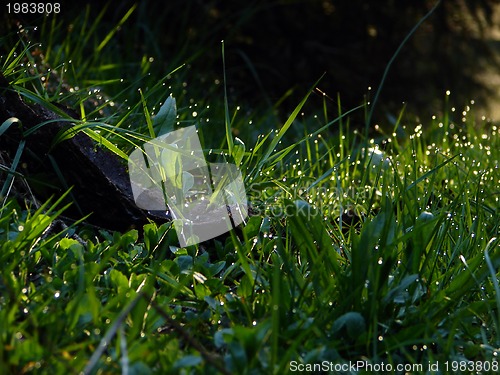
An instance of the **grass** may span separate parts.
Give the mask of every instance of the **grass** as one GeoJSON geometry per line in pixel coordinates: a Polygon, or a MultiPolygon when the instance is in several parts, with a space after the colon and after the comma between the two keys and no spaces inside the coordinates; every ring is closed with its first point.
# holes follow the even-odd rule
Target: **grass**
{"type": "MultiPolygon", "coordinates": [[[[114,58],[113,30],[100,34],[93,30],[98,26],[85,15],[75,21],[72,35],[58,36],[61,26],[47,24],[41,38],[52,42],[36,49],[28,33],[3,39],[7,50],[0,62],[4,73],[23,97],[50,107],[55,99],[77,110],[83,119],[75,124],[123,158],[152,135],[155,114],[171,92],[176,99],[178,127],[197,123],[208,160],[236,162],[243,173],[252,210],[247,224],[224,239],[180,249],[172,224],[148,224],[139,232],[114,233],[77,223],[65,228],[59,220],[65,209],[58,196],[38,207],[33,201],[16,198],[10,183],[23,181],[17,154],[1,162],[0,255],[0,372],[5,373],[123,373],[280,374],[323,363],[339,366],[359,361],[370,365],[399,366],[417,365],[408,372],[425,373],[430,364],[439,364],[441,373],[481,371],[477,366],[496,365],[500,343],[500,300],[497,276],[500,263],[499,229],[500,129],[491,123],[477,120],[472,103],[461,110],[449,106],[441,114],[420,123],[404,112],[388,131],[375,127],[371,133],[354,128],[347,113],[332,110],[326,96],[323,107],[306,115],[309,93],[281,126],[272,112],[232,110],[227,96],[216,86],[217,97],[208,98],[185,84],[186,70],[157,73],[146,56],[135,65],[123,66],[114,58]],[[120,82],[121,68],[138,74],[120,82]],[[84,43],[73,43],[78,35],[88,35],[84,43]]],[[[13,121],[0,125],[1,134],[13,121]]]]}

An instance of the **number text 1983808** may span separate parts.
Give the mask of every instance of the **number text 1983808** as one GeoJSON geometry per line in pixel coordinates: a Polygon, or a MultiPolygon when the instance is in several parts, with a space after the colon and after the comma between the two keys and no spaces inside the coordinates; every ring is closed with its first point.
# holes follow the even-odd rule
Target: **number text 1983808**
{"type": "Polygon", "coordinates": [[[60,13],[61,9],[60,3],[52,3],[10,3],[6,4],[8,13],[19,14],[47,14],[56,13],[54,14],[60,13]]]}

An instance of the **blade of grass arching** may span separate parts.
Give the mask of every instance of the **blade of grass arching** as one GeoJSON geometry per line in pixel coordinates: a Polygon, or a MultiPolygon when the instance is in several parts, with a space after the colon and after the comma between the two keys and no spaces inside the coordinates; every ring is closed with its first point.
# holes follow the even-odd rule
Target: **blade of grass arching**
{"type": "Polygon", "coordinates": [[[270,133],[267,134],[261,138],[261,140],[257,142],[257,143],[254,147],[252,151],[252,157],[257,154],[257,153],[263,146],[265,142],[269,137],[272,134],[270,133]]]}
{"type": "Polygon", "coordinates": [[[25,144],[25,140],[21,140],[16,151],[16,153],[14,157],[10,168],[8,174],[0,192],[0,197],[5,197],[9,191],[10,187],[15,175],[14,173],[16,170],[23,152],[25,144]]]}
{"type": "Polygon", "coordinates": [[[100,54],[94,51],[93,55],[87,53],[88,45],[90,40],[95,40],[98,35],[98,29],[102,22],[101,22],[106,13],[109,3],[103,5],[102,9],[96,17],[92,20],[90,20],[90,6],[86,7],[82,22],[75,22],[75,24],[81,24],[80,29],[74,31],[77,35],[73,35],[73,31],[70,31],[64,40],[61,46],[58,50],[58,59],[63,59],[72,62],[69,66],[75,80],[80,80],[88,72],[88,68],[99,64],[99,58],[100,54]]]}
{"type": "Polygon", "coordinates": [[[18,118],[12,117],[3,122],[1,126],[0,124],[0,136],[8,130],[14,123],[20,125],[18,126],[22,126],[22,125],[21,121],[18,118]]]}
{"type": "Polygon", "coordinates": [[[13,89],[22,96],[37,104],[38,104],[60,116],[63,119],[68,119],[71,117],[60,108],[51,103],[44,98],[18,85],[13,85],[13,89]]]}
{"type": "MultiPolygon", "coordinates": [[[[406,104],[404,104],[402,109],[400,110],[399,115],[395,123],[393,128],[392,133],[397,135],[399,127],[402,122],[404,113],[406,108],[406,104]]],[[[401,149],[398,141],[398,137],[396,136],[392,138],[392,144],[394,148],[394,149],[399,155],[401,153],[401,149]]]]}
{"type": "Polygon", "coordinates": [[[102,136],[102,135],[95,132],[94,130],[88,128],[83,130],[84,133],[116,155],[125,160],[128,160],[128,155],[121,150],[115,145],[107,139],[102,136]]]}
{"type": "MultiPolygon", "coordinates": [[[[311,144],[311,137],[308,137],[307,125],[304,122],[303,126],[304,134],[304,138],[306,139],[305,144],[305,151],[307,160],[312,164],[313,162],[313,156],[311,144]]],[[[305,174],[304,165],[303,168],[302,172],[305,176],[305,174]]],[[[311,172],[313,172],[312,169],[311,167],[311,172]]]]}
{"type": "MultiPolygon", "coordinates": [[[[272,139],[271,143],[264,152],[256,166],[249,174],[255,177],[260,173],[265,163],[269,163],[271,154],[274,152],[276,147],[280,141],[292,124],[296,118],[302,108],[306,102],[313,89],[319,81],[319,79],[312,88],[308,92],[289,117],[276,136],[272,139]]],[[[298,143],[287,147],[285,153],[282,153],[280,159],[282,158],[295,147],[298,143]]],[[[305,139],[301,140],[304,141],[305,139]]]]}
{"type": "Polygon", "coordinates": [[[74,119],[61,119],[57,118],[57,119],[48,120],[40,123],[24,131],[24,137],[28,137],[42,128],[53,123],[68,123],[68,128],[62,130],[54,137],[58,139],[57,142],[53,140],[50,147],[54,147],[58,143],[62,141],[70,138],[80,131],[79,128],[82,124],[74,125],[75,121],[74,119]]]}
{"type": "Polygon", "coordinates": [[[240,55],[251,74],[253,78],[260,90],[260,97],[263,98],[267,105],[267,107],[271,108],[272,107],[272,103],[267,90],[266,90],[254,65],[246,53],[240,49],[236,51],[240,55]]]}
{"type": "Polygon", "coordinates": [[[276,117],[274,116],[273,115],[274,111],[280,108],[281,108],[282,103],[289,97],[293,94],[294,90],[293,88],[288,90],[287,90],[275,103],[271,108],[268,115],[271,116],[276,117]]]}
{"type": "MultiPolygon", "coordinates": [[[[149,87],[145,94],[142,90],[141,93],[144,97],[145,102],[147,102],[148,98],[152,96],[155,97],[156,95],[160,96],[157,92],[161,90],[163,94],[165,89],[164,83],[179,70],[186,66],[186,64],[182,64],[168,72],[163,77],[159,79],[157,84],[153,87],[149,87]]],[[[132,106],[123,114],[120,117],[114,127],[120,127],[125,124],[127,119],[142,105],[144,105],[142,101],[138,101],[132,106]]],[[[144,78],[142,77],[132,82],[114,96],[121,97],[125,95],[130,91],[131,87],[133,87],[140,82],[144,78]]],[[[138,128],[134,128],[135,130],[138,128]]]]}
{"type": "Polygon", "coordinates": [[[48,35],[47,43],[46,43],[44,52],[46,61],[52,61],[51,59],[53,47],[56,44],[53,42],[54,38],[54,34],[53,30],[62,29],[61,21],[57,28],[56,26],[57,18],[57,14],[55,14],[51,17],[44,17],[43,20],[40,34],[43,36],[48,35]],[[50,27],[50,32],[49,30],[50,27]]]}
{"type": "MultiPolygon", "coordinates": [[[[373,186],[378,186],[380,178],[383,176],[381,175],[386,175],[383,170],[383,162],[377,166],[375,176],[376,174],[374,182],[369,185],[373,186]]],[[[368,173],[363,173],[363,179],[361,185],[362,186],[368,186],[368,185],[367,181],[366,181],[370,174],[370,173],[366,171],[373,166],[372,161],[374,154],[375,153],[372,153],[367,164],[368,168],[364,170],[368,173]]],[[[377,189],[372,189],[372,193],[368,202],[367,206],[366,206],[368,211],[371,211],[374,203],[377,192],[377,189]]]]}
{"type": "Polygon", "coordinates": [[[248,165],[254,165],[253,169],[245,175],[245,184],[247,184],[251,182],[249,181],[253,181],[258,177],[258,173],[255,173],[257,167],[256,167],[258,163],[253,162],[254,158],[260,160],[261,154],[257,152],[262,148],[264,144],[271,134],[272,133],[268,133],[259,140],[258,140],[256,145],[254,146],[250,152],[250,155],[247,160],[248,165]]]}
{"type": "Polygon", "coordinates": [[[493,264],[489,255],[490,247],[493,251],[498,243],[497,243],[497,238],[493,237],[488,243],[484,252],[485,260],[487,264],[495,292],[495,297],[497,309],[496,323],[497,327],[496,326],[497,336],[497,344],[500,343],[500,334],[499,330],[500,326],[500,289],[497,277],[497,271],[493,264]]]}
{"type": "Polygon", "coordinates": [[[490,264],[493,269],[500,267],[500,252],[496,252],[489,257],[489,263],[485,270],[484,266],[484,254],[479,254],[467,261],[463,255],[460,255],[460,259],[465,266],[467,270],[466,272],[457,269],[457,273],[445,290],[447,296],[454,300],[460,300],[461,296],[468,291],[469,291],[487,278],[491,273],[489,268],[490,264]]]}
{"type": "Polygon", "coordinates": [[[398,47],[386,66],[379,85],[375,94],[367,117],[366,124],[366,134],[368,134],[368,129],[370,125],[374,110],[380,94],[390,69],[394,61],[401,51],[403,47],[410,38],[417,30],[421,25],[424,22],[431,16],[440,4],[442,0],[438,0],[428,13],[421,18],[405,37],[398,47]]]}
{"type": "Polygon", "coordinates": [[[345,158],[341,160],[319,177],[311,184],[309,186],[305,191],[307,193],[308,191],[316,186],[322,182],[326,179],[331,177],[332,173],[342,164],[349,158],[345,156],[345,158]]]}
{"type": "MultiPolygon", "coordinates": [[[[87,128],[95,127],[95,123],[82,122],[84,123],[77,124],[73,126],[63,129],[56,134],[52,141],[50,148],[51,149],[57,145],[61,142],[72,138],[78,133],[83,130],[87,128]]],[[[32,131],[24,133],[28,136],[32,131]]],[[[48,122],[40,124],[41,126],[48,122]]],[[[35,130],[38,130],[38,126],[35,130]]]]}
{"type": "Polygon", "coordinates": [[[426,179],[433,174],[457,157],[460,154],[457,154],[449,158],[432,169],[425,173],[410,184],[406,187],[406,191],[408,191],[415,187],[417,184],[426,179]]]}
{"type": "Polygon", "coordinates": [[[143,134],[132,131],[127,129],[119,128],[113,125],[97,122],[99,123],[95,123],[95,129],[99,131],[104,132],[112,136],[114,141],[122,140],[124,145],[125,144],[136,147],[140,146],[141,144],[151,140],[151,138],[143,134]]]}
{"type": "MultiPolygon", "coordinates": [[[[321,133],[327,129],[332,125],[337,123],[346,118],[353,113],[358,110],[364,108],[364,104],[353,108],[345,112],[341,115],[336,118],[313,132],[308,136],[313,137],[314,137],[321,133]]],[[[297,144],[301,143],[305,141],[305,139],[302,139],[301,141],[297,143],[297,144]]]]}
{"type": "MultiPolygon", "coordinates": [[[[102,86],[111,85],[123,82],[124,81],[120,78],[113,78],[109,79],[105,79],[107,80],[99,79],[87,79],[82,81],[85,85],[86,87],[91,86],[102,86]]],[[[107,105],[107,103],[104,104],[107,105]]]]}
{"type": "Polygon", "coordinates": [[[231,127],[231,123],[229,113],[228,99],[227,90],[227,86],[226,71],[225,60],[224,41],[222,41],[222,54],[223,70],[224,92],[224,106],[225,118],[224,116],[225,123],[226,141],[227,139],[228,149],[229,155],[233,156],[233,151],[234,141],[232,136],[231,127]]]}
{"type": "Polygon", "coordinates": [[[122,18],[118,23],[106,36],[96,49],[97,54],[99,54],[102,50],[109,42],[116,33],[128,19],[137,7],[137,3],[135,4],[134,4],[122,18]]]}
{"type": "Polygon", "coordinates": [[[285,123],[281,128],[276,136],[272,139],[271,143],[264,154],[259,163],[259,171],[267,161],[270,155],[274,152],[276,147],[295,120],[298,115],[308,99],[310,95],[322,78],[322,77],[315,82],[313,86],[309,89],[306,95],[296,107],[285,123]]]}
{"type": "MultiPolygon", "coordinates": [[[[19,78],[15,80],[15,84],[18,85],[22,85],[28,82],[33,82],[34,85],[40,83],[40,80],[43,75],[41,74],[37,74],[35,75],[31,75],[23,78],[19,78]]],[[[41,92],[40,95],[43,95],[41,92]]]]}
{"type": "Polygon", "coordinates": [[[100,23],[102,18],[106,12],[109,5],[107,2],[103,7],[101,11],[97,16],[93,23],[90,26],[90,30],[87,30],[87,26],[89,25],[90,13],[91,8],[90,5],[86,6],[84,17],[82,22],[82,26],[79,31],[79,39],[83,41],[81,48],[83,48],[87,43],[90,37],[94,34],[98,24],[100,23]]]}
{"type": "MultiPolygon", "coordinates": [[[[308,137],[305,137],[300,140],[282,150],[279,151],[272,155],[269,155],[266,160],[263,155],[260,157],[260,161],[254,167],[247,175],[247,178],[249,175],[253,179],[257,178],[258,175],[262,170],[264,164],[267,164],[267,167],[272,166],[276,163],[281,160],[299,145],[306,141],[308,137]]],[[[349,115],[355,111],[363,107],[363,104],[346,112],[329,123],[318,129],[312,133],[307,136],[310,137],[314,137],[324,131],[332,125],[340,121],[344,117],[349,115]]],[[[264,140],[268,138],[271,133],[269,133],[258,145],[259,150],[263,146],[264,140]]],[[[257,147],[257,145],[254,150],[254,154],[257,147]]],[[[271,147],[271,154],[273,149],[271,147]]]]}
{"type": "Polygon", "coordinates": [[[2,71],[4,75],[6,75],[8,70],[18,66],[20,65],[18,63],[22,58],[21,54],[17,55],[16,54],[17,49],[21,42],[17,41],[16,43],[6,56],[4,60],[4,63],[2,67],[2,71]],[[12,58],[15,58],[14,61],[11,61],[12,58]]]}
{"type": "Polygon", "coordinates": [[[55,122],[70,122],[71,127],[63,130],[58,133],[51,144],[51,148],[58,144],[61,141],[71,138],[80,131],[82,131],[88,136],[101,145],[124,160],[128,160],[127,154],[125,153],[110,141],[94,130],[97,126],[99,124],[99,128],[107,129],[111,133],[109,130],[115,128],[110,125],[98,123],[83,123],[76,125],[72,124],[76,121],[73,119],[56,119],[43,122],[27,130],[23,135],[28,136],[38,130],[42,127],[55,122]]]}
{"type": "Polygon", "coordinates": [[[270,156],[269,157],[267,162],[265,166],[265,170],[269,170],[273,169],[276,164],[282,160],[292,151],[297,147],[297,143],[295,143],[281,150],[270,156]]]}
{"type": "MultiPolygon", "coordinates": [[[[82,49],[86,46],[89,41],[91,37],[96,36],[96,31],[101,22],[102,19],[106,13],[109,4],[108,3],[103,6],[101,11],[94,20],[88,30],[87,29],[88,24],[90,16],[90,5],[86,7],[85,17],[82,24],[79,35],[79,39],[82,40],[80,47],[82,49]]],[[[83,56],[82,51],[78,49],[79,55],[83,56]]]]}
{"type": "Polygon", "coordinates": [[[14,73],[15,69],[20,66],[23,59],[26,55],[30,47],[25,47],[21,53],[17,53],[18,46],[22,43],[17,42],[13,48],[9,52],[5,60],[5,62],[1,69],[2,73],[6,77],[14,73]]]}
{"type": "MultiPolygon", "coordinates": [[[[62,130],[57,133],[50,146],[51,149],[61,142],[70,139],[79,132],[87,128],[94,129],[104,134],[109,134],[115,139],[119,138],[126,144],[136,147],[145,142],[149,141],[150,137],[144,135],[130,130],[116,127],[116,126],[100,122],[88,122],[86,123],[77,124],[62,130]]],[[[36,126],[25,133],[25,135],[31,134],[31,130],[37,128],[36,126]]],[[[44,126],[45,123],[39,124],[44,126]]]]}

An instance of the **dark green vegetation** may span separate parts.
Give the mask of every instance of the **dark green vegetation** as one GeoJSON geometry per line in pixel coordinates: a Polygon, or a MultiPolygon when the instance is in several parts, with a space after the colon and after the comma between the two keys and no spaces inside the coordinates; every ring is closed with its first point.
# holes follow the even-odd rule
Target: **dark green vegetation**
{"type": "MultiPolygon", "coordinates": [[[[83,12],[70,28],[53,16],[38,26],[39,36],[31,27],[2,39],[1,70],[22,98],[48,106],[53,102],[63,103],[79,113],[81,129],[124,160],[133,147],[154,136],[147,125],[171,92],[178,102],[178,126],[197,123],[208,158],[239,164],[253,209],[247,225],[223,239],[180,249],[172,225],[149,223],[142,231],[112,232],[78,223],[65,227],[56,219],[65,215],[60,195],[38,205],[31,196],[32,176],[24,178],[20,161],[25,151],[22,140],[14,154],[0,154],[0,372],[5,373],[189,373],[282,374],[290,370],[290,362],[305,363],[363,361],[388,365],[440,363],[443,374],[446,361],[495,361],[500,347],[500,301],[497,271],[500,264],[499,228],[500,128],[476,118],[473,104],[458,109],[448,105],[440,115],[417,122],[403,113],[387,131],[376,128],[358,130],[341,110],[331,108],[327,97],[317,114],[312,107],[304,116],[310,95],[304,88],[304,98],[286,121],[280,122],[271,110],[244,112],[219,85],[210,83],[204,92],[190,76],[198,67],[162,70],[149,54],[125,54],[126,48],[116,40],[118,28],[101,29],[100,19],[83,12]]],[[[132,27],[127,21],[140,8],[125,9],[116,24],[132,27]]],[[[1,119],[0,144],[9,127],[19,124],[1,119]]],[[[354,113],[366,114],[371,107],[361,106],[354,113]]]]}

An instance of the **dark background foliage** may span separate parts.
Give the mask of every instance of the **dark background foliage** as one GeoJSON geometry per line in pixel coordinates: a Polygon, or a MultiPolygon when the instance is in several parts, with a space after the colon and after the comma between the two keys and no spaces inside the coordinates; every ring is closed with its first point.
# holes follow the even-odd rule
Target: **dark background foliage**
{"type": "MultiPolygon", "coordinates": [[[[386,65],[405,36],[436,2],[424,0],[342,0],[284,0],[268,1],[254,0],[216,1],[187,0],[165,2],[141,1],[129,22],[139,25],[141,31],[127,32],[128,23],[123,25],[114,48],[124,61],[132,61],[146,55],[154,57],[160,71],[166,72],[186,62],[193,68],[185,73],[185,79],[192,84],[208,87],[222,78],[221,39],[226,41],[226,73],[234,99],[256,106],[265,103],[274,103],[290,89],[295,89],[280,108],[287,110],[293,107],[315,81],[325,73],[318,87],[332,99],[333,108],[338,93],[346,110],[360,103],[377,88],[386,65]]],[[[493,93],[478,80],[478,75],[494,62],[494,43],[488,39],[488,31],[493,25],[493,16],[498,0],[445,0],[410,40],[398,57],[389,75],[380,100],[379,114],[397,113],[404,102],[408,103],[408,108],[424,116],[439,110],[446,90],[451,90],[455,103],[462,105],[472,98],[481,103],[493,93]]],[[[123,1],[109,4],[102,22],[103,30],[118,21],[134,2],[123,1]]],[[[92,15],[96,16],[103,10],[98,1],[88,1],[92,15]]],[[[76,9],[65,8],[61,17],[72,21],[76,9]]],[[[122,69],[121,73],[126,79],[128,72],[122,69]]]]}

